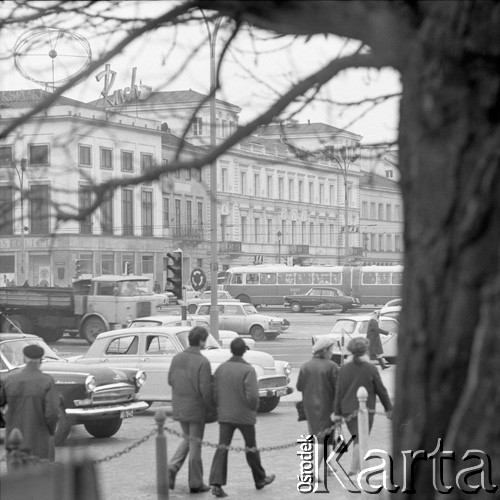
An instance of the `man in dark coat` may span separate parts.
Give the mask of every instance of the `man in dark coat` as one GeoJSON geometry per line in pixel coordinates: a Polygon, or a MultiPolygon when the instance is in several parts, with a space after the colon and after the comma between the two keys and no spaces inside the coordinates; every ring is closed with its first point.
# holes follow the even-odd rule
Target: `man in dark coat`
{"type": "Polygon", "coordinates": [[[188,481],[191,493],[196,493],[209,491],[209,487],[203,483],[203,468],[201,454],[201,442],[203,438],[206,419],[209,414],[214,412],[213,387],[210,362],[202,355],[201,351],[205,346],[208,333],[204,327],[196,326],[189,333],[189,347],[184,351],[175,355],[171,363],[167,382],[172,386],[172,400],[173,418],[179,421],[181,426],[184,437],[169,463],[168,472],[170,489],[174,488],[176,475],[189,453],[189,462],[188,481]]]}
{"type": "Polygon", "coordinates": [[[383,350],[381,341],[380,334],[385,335],[389,335],[389,332],[379,327],[379,314],[376,310],[371,316],[368,324],[367,333],[367,338],[370,342],[369,347],[369,351],[370,359],[374,360],[377,359],[382,369],[388,368],[387,363],[383,355],[383,350]]]}
{"type": "MultiPolygon", "coordinates": [[[[254,368],[242,358],[247,349],[244,339],[236,338],[231,343],[230,348],[233,355],[230,359],[219,366],[214,375],[214,389],[218,412],[219,432],[219,445],[214,456],[210,473],[210,483],[213,487],[211,492],[217,497],[223,497],[228,496],[221,487],[227,483],[227,473],[228,447],[231,443],[235,429],[239,429],[244,439],[246,448],[256,448],[255,426],[257,410],[259,405],[259,397],[257,377],[254,368]]],[[[261,464],[259,451],[246,451],[247,462],[251,469],[256,489],[260,490],[265,486],[273,482],[275,478],[274,474],[267,476],[261,464]]]]}
{"type": "Polygon", "coordinates": [[[33,344],[25,347],[23,351],[25,367],[10,374],[3,383],[0,389],[0,406],[8,405],[6,415],[6,443],[11,432],[15,428],[20,430],[23,438],[20,449],[28,455],[52,461],[55,459],[54,436],[58,419],[60,400],[53,378],[42,372],[40,368],[44,350],[39,345],[33,344]]]}

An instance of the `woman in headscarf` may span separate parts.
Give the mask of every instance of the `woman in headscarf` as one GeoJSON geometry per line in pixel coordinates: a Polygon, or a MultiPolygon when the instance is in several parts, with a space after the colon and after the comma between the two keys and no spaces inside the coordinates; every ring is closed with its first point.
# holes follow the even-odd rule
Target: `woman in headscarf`
{"type": "Polygon", "coordinates": [[[377,359],[382,369],[388,368],[387,362],[383,356],[383,350],[381,341],[380,334],[389,335],[389,332],[379,327],[379,315],[378,311],[374,311],[370,317],[368,325],[367,334],[367,338],[369,341],[369,349],[370,359],[374,360],[377,359]]]}
{"type": "Polygon", "coordinates": [[[367,390],[368,396],[366,405],[369,412],[369,432],[373,424],[376,399],[377,395],[385,409],[387,418],[392,419],[392,404],[386,388],[383,383],[378,370],[370,361],[367,355],[369,341],[362,337],[355,337],[348,342],[347,349],[352,355],[352,360],[341,367],[338,374],[334,405],[335,413],[333,420],[337,421],[344,418],[349,432],[354,438],[354,444],[351,469],[349,475],[358,474],[360,466],[357,411],[359,407],[357,396],[358,389],[362,386],[367,390]]]}

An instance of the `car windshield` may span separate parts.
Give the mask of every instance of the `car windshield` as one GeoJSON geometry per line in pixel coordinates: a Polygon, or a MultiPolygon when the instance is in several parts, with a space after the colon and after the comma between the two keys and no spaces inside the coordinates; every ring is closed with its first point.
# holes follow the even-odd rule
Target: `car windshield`
{"type": "Polygon", "coordinates": [[[0,344],[0,352],[5,359],[7,361],[13,366],[21,366],[25,364],[23,350],[26,346],[35,344],[43,348],[44,352],[43,360],[61,360],[53,350],[42,340],[26,338],[27,339],[20,339],[12,341],[6,341],[0,344]]]}
{"type": "Polygon", "coordinates": [[[336,334],[352,334],[355,330],[356,326],[356,322],[352,320],[346,319],[339,319],[332,328],[331,333],[336,334]]]}
{"type": "MultiPolygon", "coordinates": [[[[205,350],[214,349],[219,349],[222,347],[221,346],[214,337],[210,334],[209,334],[206,342],[205,349],[205,350]]],[[[187,349],[189,346],[189,341],[188,339],[189,331],[182,331],[177,334],[177,337],[181,343],[184,349],[187,349]]]]}
{"type": "Polygon", "coordinates": [[[116,295],[121,296],[136,296],[153,295],[153,292],[148,291],[145,281],[134,281],[118,281],[117,286],[116,295]]]}
{"type": "Polygon", "coordinates": [[[243,307],[244,310],[247,315],[258,314],[258,312],[254,306],[250,304],[245,304],[243,307]]]}

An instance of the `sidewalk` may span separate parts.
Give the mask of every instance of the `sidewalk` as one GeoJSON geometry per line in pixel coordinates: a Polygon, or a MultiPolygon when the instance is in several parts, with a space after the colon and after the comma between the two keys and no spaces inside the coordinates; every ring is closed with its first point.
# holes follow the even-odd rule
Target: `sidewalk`
{"type": "MultiPolygon", "coordinates": [[[[278,408],[268,414],[259,414],[257,424],[257,445],[262,450],[261,459],[267,474],[277,474],[274,483],[259,491],[255,489],[250,471],[243,452],[229,451],[228,483],[224,488],[229,498],[248,499],[258,498],[264,500],[278,499],[283,500],[305,499],[303,494],[297,491],[297,476],[300,472],[300,459],[297,455],[298,448],[296,442],[299,437],[307,434],[307,422],[298,422],[294,403],[301,398],[301,392],[294,391],[291,395],[283,398],[278,408]]],[[[155,441],[152,439],[142,447],[141,460],[136,462],[132,470],[120,458],[100,464],[99,472],[102,500],[157,500],[156,481],[155,441]]],[[[376,415],[368,447],[381,449],[391,452],[391,422],[381,415],[376,415]]],[[[173,500],[190,498],[202,500],[215,498],[210,492],[194,495],[190,494],[187,482],[187,461],[177,475],[175,489],[169,492],[169,498],[173,500]]],[[[350,493],[344,490],[335,477],[331,476],[327,481],[328,492],[336,500],[349,500],[360,497],[359,493],[350,493]]],[[[210,467],[215,448],[211,446],[203,446],[204,480],[208,482],[210,467]]],[[[392,398],[393,394],[395,366],[382,372],[382,377],[392,398]]],[[[206,428],[204,440],[215,445],[218,439],[218,425],[209,423],[206,428]]],[[[171,457],[181,438],[167,432],[167,456],[171,457]]],[[[143,415],[145,429],[154,423],[154,408],[143,415]]],[[[339,461],[347,471],[350,463],[351,450],[339,461]]],[[[238,430],[233,439],[232,446],[245,446],[238,430]]],[[[179,431],[179,424],[168,418],[166,424],[167,428],[179,431]]],[[[292,372],[292,386],[295,387],[298,369],[292,372]]],[[[383,413],[383,409],[378,403],[377,410],[383,413]]],[[[349,437],[348,431],[344,427],[344,436],[349,437]]],[[[381,495],[370,495],[374,498],[383,498],[381,495]]]]}

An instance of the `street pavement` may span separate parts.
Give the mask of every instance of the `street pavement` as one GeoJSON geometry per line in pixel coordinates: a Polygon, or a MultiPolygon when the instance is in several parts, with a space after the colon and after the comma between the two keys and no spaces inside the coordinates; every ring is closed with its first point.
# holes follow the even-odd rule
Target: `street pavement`
{"type": "MultiPolygon", "coordinates": [[[[264,500],[279,499],[287,500],[304,498],[304,494],[298,492],[297,487],[300,459],[297,455],[298,448],[296,442],[301,435],[307,434],[307,422],[298,422],[294,404],[301,398],[301,393],[296,392],[282,399],[279,407],[269,414],[259,414],[257,425],[257,444],[261,451],[261,460],[267,474],[276,473],[276,480],[270,485],[259,491],[255,490],[250,469],[247,465],[244,452],[229,451],[228,483],[224,488],[229,498],[250,499],[256,498],[264,500]]],[[[155,437],[131,452],[100,464],[98,471],[100,480],[101,500],[158,500],[156,480],[155,437]],[[136,455],[132,465],[130,455],[136,455]]],[[[369,449],[382,449],[391,452],[391,422],[382,415],[376,415],[370,438],[369,449]]],[[[191,498],[200,500],[214,498],[211,492],[196,494],[190,494],[187,482],[187,461],[177,475],[175,489],[168,494],[171,500],[191,498]]],[[[207,424],[204,440],[211,444],[203,447],[204,476],[207,483],[211,463],[218,437],[218,424],[207,424]]],[[[327,487],[334,500],[360,499],[359,493],[348,493],[334,477],[330,475],[327,479],[327,487]]],[[[395,366],[381,372],[389,393],[393,398],[395,366]]],[[[154,427],[155,406],[142,416],[133,418],[144,419],[144,432],[154,427]]],[[[181,438],[167,432],[167,456],[171,457],[181,438]]],[[[339,463],[348,471],[351,457],[350,449],[339,463]]],[[[179,424],[167,417],[166,428],[179,432],[179,424]]],[[[237,430],[232,445],[244,447],[243,439],[237,430]]],[[[292,386],[295,387],[298,370],[293,370],[292,375],[292,386]]],[[[369,496],[372,498],[383,498],[383,493],[369,496]]],[[[377,403],[377,411],[383,412],[381,405],[377,403]]],[[[349,437],[348,430],[344,427],[344,436],[349,437]]],[[[125,433],[127,429],[121,428],[120,433],[125,433]]]]}

